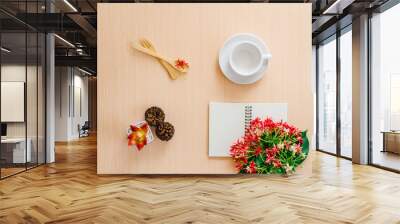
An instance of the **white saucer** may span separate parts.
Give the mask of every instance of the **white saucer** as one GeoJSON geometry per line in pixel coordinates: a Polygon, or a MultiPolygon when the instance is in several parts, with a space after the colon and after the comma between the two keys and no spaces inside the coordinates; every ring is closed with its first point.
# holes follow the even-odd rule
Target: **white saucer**
{"type": "Polygon", "coordinates": [[[220,50],[219,55],[219,65],[222,71],[226,78],[233,82],[237,84],[250,84],[255,82],[261,79],[268,65],[268,62],[262,65],[258,71],[253,75],[249,76],[245,76],[237,74],[231,67],[229,63],[229,58],[234,47],[239,43],[245,41],[251,42],[259,47],[263,54],[270,54],[264,42],[260,38],[253,34],[247,33],[241,33],[233,36],[228,39],[220,50]]]}

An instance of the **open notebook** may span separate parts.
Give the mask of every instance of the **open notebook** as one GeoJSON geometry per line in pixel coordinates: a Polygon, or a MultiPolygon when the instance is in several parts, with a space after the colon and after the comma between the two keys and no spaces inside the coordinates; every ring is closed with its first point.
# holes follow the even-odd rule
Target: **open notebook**
{"type": "Polygon", "coordinates": [[[223,157],[230,156],[229,154],[230,146],[239,138],[244,135],[245,129],[252,119],[258,117],[262,119],[269,117],[273,119],[274,121],[287,120],[287,103],[225,103],[211,102],[209,106],[209,156],[216,157],[223,157]]]}

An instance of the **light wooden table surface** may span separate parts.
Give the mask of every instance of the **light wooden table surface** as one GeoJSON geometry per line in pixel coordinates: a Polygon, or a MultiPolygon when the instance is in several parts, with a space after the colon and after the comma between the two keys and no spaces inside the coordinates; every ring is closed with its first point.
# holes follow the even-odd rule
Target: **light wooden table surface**
{"type": "MultiPolygon", "coordinates": [[[[208,106],[210,101],[235,102],[257,102],[288,103],[288,121],[302,129],[307,129],[313,134],[313,106],[311,60],[311,4],[149,4],[98,4],[98,174],[231,174],[236,172],[230,158],[209,158],[208,153],[208,106]],[[231,36],[243,32],[254,33],[265,41],[273,56],[263,79],[253,85],[238,85],[231,82],[224,77],[218,66],[218,53],[224,42],[231,36]],[[168,142],[155,141],[140,152],[127,148],[126,130],[131,122],[143,119],[145,110],[152,105],[162,107],[166,114],[166,120],[175,125],[176,133],[172,140],[168,142]],[[143,37],[151,40],[159,53],[172,58],[182,57],[188,60],[191,66],[190,70],[184,78],[172,81],[161,66],[155,59],[132,49],[129,44],[143,37]]],[[[311,172],[311,158],[305,162],[302,172],[311,172]]]]}

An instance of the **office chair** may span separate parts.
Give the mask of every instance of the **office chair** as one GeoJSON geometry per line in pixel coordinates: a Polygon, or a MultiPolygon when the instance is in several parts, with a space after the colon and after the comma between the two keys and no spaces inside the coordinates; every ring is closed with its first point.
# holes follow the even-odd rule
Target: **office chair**
{"type": "Polygon", "coordinates": [[[78,125],[79,134],[79,138],[84,137],[90,136],[89,135],[89,130],[90,128],[89,121],[85,121],[85,122],[80,128],[80,125],[78,125]]]}

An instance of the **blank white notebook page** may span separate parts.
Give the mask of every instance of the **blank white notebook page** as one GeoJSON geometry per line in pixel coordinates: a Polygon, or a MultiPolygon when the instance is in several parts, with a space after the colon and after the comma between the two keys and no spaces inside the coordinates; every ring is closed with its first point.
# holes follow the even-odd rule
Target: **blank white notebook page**
{"type": "Polygon", "coordinates": [[[209,156],[214,157],[225,157],[230,156],[229,154],[230,146],[238,139],[244,135],[246,120],[246,110],[248,113],[250,108],[251,119],[258,117],[262,119],[269,117],[276,121],[281,121],[279,120],[287,121],[287,103],[225,103],[211,102],[209,105],[209,156]]]}

